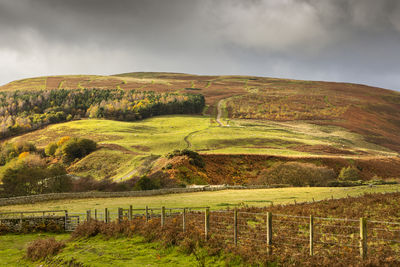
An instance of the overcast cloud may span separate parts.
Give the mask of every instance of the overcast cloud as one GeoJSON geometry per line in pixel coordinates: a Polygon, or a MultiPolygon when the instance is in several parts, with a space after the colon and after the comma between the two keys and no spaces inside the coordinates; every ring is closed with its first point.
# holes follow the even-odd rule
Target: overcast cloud
{"type": "Polygon", "coordinates": [[[316,80],[343,81],[361,83],[400,90],[400,0],[245,0],[241,1],[229,0],[149,0],[143,1],[119,0],[0,0],[0,85],[16,79],[44,75],[69,74],[111,74],[138,71],[162,71],[201,74],[243,74],[316,80]]]}

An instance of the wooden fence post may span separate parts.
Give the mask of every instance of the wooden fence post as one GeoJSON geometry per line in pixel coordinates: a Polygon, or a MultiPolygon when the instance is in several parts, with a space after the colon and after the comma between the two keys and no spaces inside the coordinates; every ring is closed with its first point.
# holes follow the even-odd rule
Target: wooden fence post
{"type": "Polygon", "coordinates": [[[123,209],[122,208],[118,208],[118,219],[119,223],[121,223],[123,219],[123,209]]]}
{"type": "Polygon", "coordinates": [[[146,206],[145,210],[146,222],[150,221],[149,220],[149,215],[148,206],[146,206]]]}
{"type": "Polygon", "coordinates": [[[164,227],[165,223],[165,208],[166,207],[162,206],[161,211],[161,227],[164,227]]]}
{"type": "Polygon", "coordinates": [[[133,209],[132,205],[130,205],[128,213],[128,217],[131,222],[133,218],[133,209]]]}
{"type": "Polygon", "coordinates": [[[63,211],[65,212],[65,228],[64,226],[66,232],[67,229],[68,219],[68,211],[67,210],[63,211]]]}
{"type": "Polygon", "coordinates": [[[21,232],[23,228],[23,212],[20,213],[19,226],[21,232]]]}
{"type": "Polygon", "coordinates": [[[104,217],[105,223],[109,223],[109,217],[108,208],[105,208],[104,215],[104,217]]]}
{"type": "Polygon", "coordinates": [[[97,215],[97,209],[94,209],[94,218],[96,221],[98,216],[97,215]]]}
{"type": "Polygon", "coordinates": [[[186,232],[186,208],[184,208],[183,211],[182,218],[183,232],[186,232]]]}
{"type": "Polygon", "coordinates": [[[272,214],[271,212],[267,212],[267,250],[268,254],[271,254],[272,250],[271,246],[272,244],[272,214]]]}
{"type": "Polygon", "coordinates": [[[365,218],[360,218],[360,256],[364,259],[366,258],[367,254],[367,222],[365,218]]]}
{"type": "Polygon", "coordinates": [[[209,232],[209,208],[206,208],[205,211],[205,238],[206,242],[208,240],[209,232]]]}
{"type": "Polygon", "coordinates": [[[238,230],[237,228],[238,224],[237,219],[237,209],[235,206],[234,213],[234,243],[236,247],[237,245],[238,230]]]}
{"type": "Polygon", "coordinates": [[[310,238],[309,243],[310,241],[310,256],[313,256],[314,254],[314,245],[313,241],[314,237],[314,220],[313,215],[310,215],[309,230],[310,237],[308,238],[310,238]]]}
{"type": "Polygon", "coordinates": [[[86,220],[88,223],[91,219],[91,210],[87,210],[86,216],[86,220]]]}

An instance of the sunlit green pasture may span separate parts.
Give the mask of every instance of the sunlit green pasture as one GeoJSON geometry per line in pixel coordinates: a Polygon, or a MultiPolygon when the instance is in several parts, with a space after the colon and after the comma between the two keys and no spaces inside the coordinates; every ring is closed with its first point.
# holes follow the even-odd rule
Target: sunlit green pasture
{"type": "Polygon", "coordinates": [[[210,191],[205,192],[185,193],[143,197],[100,198],[60,200],[30,204],[8,206],[0,207],[0,212],[11,211],[59,210],[67,210],[73,212],[84,212],[89,209],[96,209],[103,210],[105,207],[115,209],[119,207],[127,207],[131,205],[136,208],[143,208],[146,206],[157,208],[163,206],[171,208],[184,207],[200,207],[208,206],[214,209],[223,209],[229,206],[239,205],[260,206],[268,206],[272,202],[275,204],[283,204],[316,200],[321,200],[331,198],[341,198],[349,196],[357,196],[364,193],[387,192],[394,192],[400,189],[400,185],[395,185],[365,186],[341,188],[339,187],[306,187],[284,188],[260,189],[226,190],[210,192],[210,191]]]}
{"type": "MultiPolygon", "coordinates": [[[[131,175],[133,170],[147,160],[155,158],[154,155],[162,156],[176,149],[188,148],[204,153],[239,154],[262,154],[286,156],[312,156],[314,153],[297,151],[295,147],[303,145],[328,145],[346,149],[350,151],[363,151],[375,155],[395,155],[385,148],[366,142],[361,136],[347,131],[340,127],[326,126],[320,126],[304,122],[288,122],[282,123],[263,121],[238,120],[230,121],[230,127],[221,127],[208,117],[204,116],[173,115],[171,116],[163,116],[132,122],[126,122],[107,120],[81,120],[52,125],[42,129],[13,138],[11,142],[21,140],[34,142],[40,148],[64,136],[76,136],[93,139],[102,145],[100,149],[80,161],[71,167],[70,171],[79,175],[91,175],[97,178],[111,177],[115,179],[126,179],[131,175]]],[[[323,156],[319,152],[318,156],[323,156]]]]}

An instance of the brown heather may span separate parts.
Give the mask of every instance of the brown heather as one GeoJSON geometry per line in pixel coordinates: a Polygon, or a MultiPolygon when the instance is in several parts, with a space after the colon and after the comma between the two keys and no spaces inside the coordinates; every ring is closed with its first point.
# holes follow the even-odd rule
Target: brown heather
{"type": "Polygon", "coordinates": [[[29,244],[27,248],[27,256],[30,260],[35,261],[42,260],[55,255],[59,252],[61,251],[61,249],[65,247],[65,243],[57,241],[56,241],[53,236],[52,238],[44,239],[40,239],[36,240],[29,244]]]}
{"type": "MultiPolygon", "coordinates": [[[[238,256],[244,265],[268,266],[276,264],[286,266],[400,266],[400,260],[395,257],[398,253],[397,249],[391,246],[384,246],[379,243],[371,244],[368,259],[362,260],[359,255],[358,239],[354,237],[355,247],[349,247],[321,244],[316,245],[317,252],[313,257],[309,256],[308,250],[307,239],[305,244],[294,240],[288,242],[288,238],[298,237],[291,234],[298,230],[311,213],[316,217],[341,218],[354,219],[354,224],[357,232],[357,221],[361,216],[373,220],[398,221],[400,217],[397,204],[400,200],[400,193],[390,194],[369,194],[364,196],[302,204],[290,205],[280,205],[262,208],[250,207],[245,207],[238,209],[239,218],[239,225],[247,225],[236,247],[233,243],[232,227],[224,228],[222,233],[216,230],[220,224],[233,225],[232,209],[225,212],[211,211],[210,216],[210,235],[207,242],[204,237],[204,213],[187,213],[186,232],[182,232],[182,217],[178,214],[167,217],[163,229],[160,225],[160,218],[153,218],[147,224],[144,217],[135,218],[131,221],[124,220],[120,223],[116,222],[107,224],[93,220],[78,226],[72,238],[84,238],[101,234],[107,238],[116,237],[128,237],[134,235],[143,236],[147,242],[157,241],[166,246],[178,246],[182,252],[196,255],[199,248],[205,250],[209,256],[216,255],[224,255],[228,265],[237,261],[238,256]],[[281,228],[276,223],[271,256],[267,252],[267,247],[264,238],[265,223],[253,224],[268,211],[272,212],[275,219],[286,221],[285,227],[281,228]],[[279,214],[283,214],[303,217],[279,217],[279,214]]],[[[335,222],[335,229],[329,232],[338,236],[351,234],[351,229],[343,227],[345,222],[335,222]]]]}

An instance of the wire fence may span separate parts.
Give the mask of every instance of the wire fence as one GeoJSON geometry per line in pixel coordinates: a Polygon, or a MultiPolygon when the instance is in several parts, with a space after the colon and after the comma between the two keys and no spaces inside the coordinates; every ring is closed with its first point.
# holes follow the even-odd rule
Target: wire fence
{"type": "Polygon", "coordinates": [[[33,224],[53,220],[63,226],[65,231],[74,231],[78,225],[86,221],[95,220],[107,222],[129,220],[137,218],[144,218],[143,223],[156,218],[160,223],[161,228],[170,224],[179,227],[184,233],[188,226],[193,227],[207,239],[216,238],[223,243],[239,247],[244,246],[255,250],[278,254],[285,251],[290,250],[294,253],[305,254],[315,257],[351,256],[364,258],[379,253],[383,253],[389,257],[400,259],[400,222],[395,222],[368,220],[364,218],[357,219],[299,216],[284,214],[273,214],[269,212],[248,212],[236,209],[210,211],[209,207],[177,208],[147,208],[134,209],[131,205],[129,208],[105,209],[89,210],[85,213],[75,213],[64,210],[51,211],[18,212],[0,213],[0,225],[12,226],[16,229],[22,229],[24,224],[33,224]]]}

